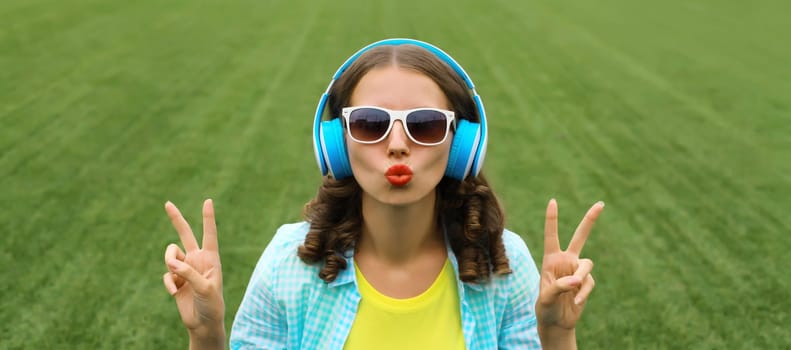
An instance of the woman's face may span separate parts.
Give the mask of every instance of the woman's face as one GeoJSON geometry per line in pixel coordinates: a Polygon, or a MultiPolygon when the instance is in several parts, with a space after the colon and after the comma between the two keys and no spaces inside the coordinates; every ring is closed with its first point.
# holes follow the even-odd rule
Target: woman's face
{"type": "MultiPolygon", "coordinates": [[[[400,121],[395,121],[389,134],[384,140],[374,144],[362,144],[352,140],[345,134],[351,167],[355,178],[364,192],[363,196],[384,204],[395,205],[406,205],[427,199],[433,200],[435,187],[443,177],[447,164],[452,137],[452,131],[442,144],[434,146],[422,146],[411,141],[405,132],[404,127],[400,121]],[[410,180],[402,185],[404,177],[393,179],[393,172],[401,175],[404,164],[413,172],[410,180]]],[[[373,68],[363,76],[353,91],[350,101],[350,106],[376,106],[393,110],[405,110],[423,107],[427,107],[450,110],[448,100],[438,85],[430,78],[416,71],[392,66],[373,68]]]]}

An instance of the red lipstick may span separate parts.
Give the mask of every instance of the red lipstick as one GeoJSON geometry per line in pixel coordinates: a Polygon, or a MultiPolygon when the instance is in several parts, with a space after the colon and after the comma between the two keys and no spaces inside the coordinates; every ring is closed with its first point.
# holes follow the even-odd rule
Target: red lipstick
{"type": "Polygon", "coordinates": [[[386,171],[385,175],[388,181],[394,186],[398,186],[398,187],[406,185],[412,178],[413,173],[411,169],[408,165],[404,164],[397,164],[392,166],[386,171]]]}

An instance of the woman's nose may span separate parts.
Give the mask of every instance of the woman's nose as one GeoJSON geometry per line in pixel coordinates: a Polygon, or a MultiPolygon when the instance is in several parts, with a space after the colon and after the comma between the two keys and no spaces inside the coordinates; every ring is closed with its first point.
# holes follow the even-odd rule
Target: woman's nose
{"type": "Polygon", "coordinates": [[[409,139],[404,128],[403,124],[399,121],[395,121],[393,125],[390,133],[387,138],[388,146],[388,155],[392,156],[399,157],[405,156],[409,154],[409,139]]]}

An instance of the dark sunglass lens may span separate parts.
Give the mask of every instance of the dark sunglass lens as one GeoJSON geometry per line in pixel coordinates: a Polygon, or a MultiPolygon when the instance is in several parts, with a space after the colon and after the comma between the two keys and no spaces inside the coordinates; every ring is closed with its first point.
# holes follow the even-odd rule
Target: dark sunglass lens
{"type": "Polygon", "coordinates": [[[407,117],[407,126],[410,134],[418,141],[424,143],[437,143],[441,141],[445,138],[445,134],[447,130],[447,119],[446,115],[438,111],[430,110],[418,110],[410,113],[407,117]]]}
{"type": "Polygon", "coordinates": [[[386,133],[389,126],[390,120],[389,114],[385,111],[372,108],[362,108],[353,111],[349,117],[349,130],[352,137],[360,141],[374,141],[379,139],[386,133]]]}

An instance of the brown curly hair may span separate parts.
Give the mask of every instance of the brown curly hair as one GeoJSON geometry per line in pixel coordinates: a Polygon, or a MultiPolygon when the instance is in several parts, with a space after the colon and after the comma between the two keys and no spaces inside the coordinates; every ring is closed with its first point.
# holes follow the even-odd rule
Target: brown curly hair
{"type": "MultiPolygon", "coordinates": [[[[463,182],[445,176],[436,187],[436,210],[438,227],[444,227],[451,247],[459,262],[459,276],[462,281],[480,283],[487,281],[491,274],[506,274],[511,272],[502,239],[504,224],[504,212],[483,174],[476,177],[468,176],[463,182]]],[[[324,262],[318,276],[327,283],[334,280],[341,269],[348,268],[344,254],[352,249],[361,236],[362,226],[361,197],[362,189],[353,177],[338,180],[327,176],[323,181],[315,198],[305,205],[303,215],[311,227],[303,243],[298,249],[298,255],[306,264],[324,262]]],[[[330,90],[328,109],[332,117],[340,116],[342,107],[348,106],[353,90],[361,78],[372,68],[391,65],[414,70],[427,76],[436,82],[446,96],[456,115],[474,122],[479,122],[477,109],[464,81],[450,66],[429,51],[414,45],[388,45],[374,48],[364,53],[339,77],[330,90]]]]}

